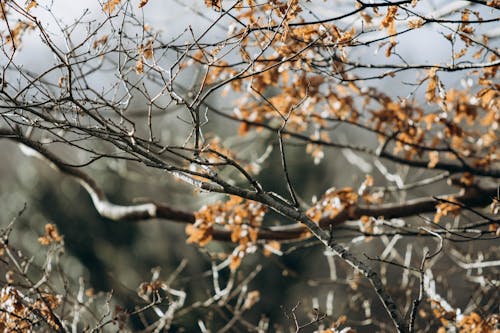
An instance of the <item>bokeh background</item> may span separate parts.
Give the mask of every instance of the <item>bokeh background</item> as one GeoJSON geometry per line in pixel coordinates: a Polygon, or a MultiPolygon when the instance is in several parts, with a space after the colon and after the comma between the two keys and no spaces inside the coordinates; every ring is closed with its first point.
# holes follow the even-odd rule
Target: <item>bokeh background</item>
{"type": "MultiPolygon", "coordinates": [[[[212,289],[211,279],[204,274],[211,268],[211,254],[231,250],[230,244],[211,243],[207,251],[186,243],[185,225],[170,221],[115,222],[104,219],[97,214],[87,193],[74,179],[60,174],[43,161],[24,155],[16,144],[4,140],[0,142],[0,199],[1,227],[5,226],[26,204],[26,211],[16,222],[10,241],[34,256],[36,262],[43,261],[44,247],[35,240],[42,234],[45,223],[55,223],[64,237],[66,252],[65,263],[66,271],[73,282],[84,276],[85,285],[99,291],[113,291],[116,302],[129,309],[141,302],[136,293],[140,283],[150,278],[152,268],[159,267],[165,279],[185,258],[189,262],[173,286],[188,291],[188,304],[207,297],[207,291],[212,289]]],[[[367,286],[365,299],[353,299],[348,289],[367,282],[353,274],[352,270],[338,260],[324,257],[324,248],[313,241],[298,244],[299,249],[283,256],[264,256],[260,251],[245,259],[238,273],[243,277],[255,271],[258,264],[263,268],[249,286],[261,292],[260,304],[250,312],[249,318],[257,322],[262,315],[269,317],[271,326],[282,327],[291,324],[286,312],[298,304],[300,318],[305,321],[314,306],[325,312],[327,301],[332,303],[331,317],[336,318],[345,313],[353,324],[365,317],[361,309],[358,314],[350,308],[365,309],[364,301],[378,302],[367,286]],[[340,281],[331,281],[328,260],[334,260],[340,281]]],[[[101,185],[112,202],[124,204],[152,199],[186,210],[196,210],[204,204],[223,199],[218,195],[194,192],[188,185],[178,182],[165,173],[132,163],[112,160],[100,160],[84,169],[101,185]]],[[[317,166],[301,145],[289,146],[287,152],[291,176],[297,192],[304,202],[311,202],[312,196],[320,196],[329,187],[359,186],[367,173],[373,173],[376,185],[387,182],[369,160],[362,160],[348,151],[326,150],[326,158],[317,166]]],[[[215,14],[206,9],[202,1],[153,1],[144,8],[145,21],[156,29],[161,30],[165,40],[172,38],[191,25],[195,33],[203,32],[215,14]]],[[[436,63],[449,57],[449,46],[444,39],[432,38],[432,28],[410,33],[399,42],[398,51],[409,63],[419,62],[436,63]]],[[[227,138],[228,145],[248,152],[248,156],[261,156],[274,139],[267,137],[237,138],[237,126],[213,117],[206,130],[227,138]]],[[[51,63],[52,55],[39,45],[38,35],[26,35],[17,60],[35,71],[45,63],[51,63]]],[[[275,145],[258,178],[268,189],[282,194],[286,193],[278,149],[275,145]]],[[[71,21],[87,8],[99,18],[101,6],[97,1],[54,1],[53,14],[65,22],[71,21]]],[[[369,83],[392,96],[405,96],[415,88],[401,83],[415,79],[415,73],[407,72],[369,83]]],[[[204,309],[194,311],[175,322],[173,331],[198,331],[197,318],[203,318],[217,326],[225,318],[204,309]]],[[[338,237],[348,244],[353,253],[376,255],[382,253],[386,245],[381,240],[353,243],[339,231],[338,237]]],[[[171,120],[182,114],[183,110],[173,110],[169,117],[154,118],[156,127],[164,129],[164,135],[185,140],[186,129],[172,126],[171,120]]],[[[377,142],[365,133],[339,127],[333,136],[349,142],[377,142]]],[[[387,167],[409,182],[428,176],[428,172],[394,166],[389,163],[387,167]]],[[[385,56],[369,50],[358,51],[357,58],[375,63],[385,61],[385,56]]],[[[321,2],[306,5],[325,16],[336,14],[335,6],[321,2]]],[[[466,84],[463,74],[451,74],[440,77],[448,87],[466,84]]],[[[411,193],[410,197],[439,193],[446,185],[442,182],[411,193]]],[[[112,72],[94,74],[92,79],[104,86],[115,81],[112,72]]],[[[233,101],[231,94],[224,98],[214,97],[209,101],[212,105],[231,108],[233,101]]],[[[388,287],[398,289],[400,270],[386,266],[387,276],[395,277],[388,287]]],[[[416,252],[435,245],[433,241],[410,239],[416,252]]],[[[61,157],[72,161],[74,152],[62,147],[59,152],[61,157]]],[[[268,223],[289,223],[271,213],[268,223]]],[[[375,316],[385,316],[380,304],[374,304],[375,316]]],[[[132,107],[141,110],[141,97],[132,101],[132,107]]],[[[467,304],[470,293],[464,290],[462,303],[467,304]]],[[[227,279],[228,272],[222,272],[221,280],[227,279]]],[[[131,322],[132,327],[140,328],[139,322],[131,322]]],[[[484,243],[480,246],[487,250],[491,244],[484,243]]],[[[186,87],[192,83],[186,77],[186,87]]],[[[356,22],[343,22],[347,26],[356,22]]],[[[369,324],[364,331],[370,332],[369,324]]],[[[45,13],[39,17],[43,22],[45,13]]]]}

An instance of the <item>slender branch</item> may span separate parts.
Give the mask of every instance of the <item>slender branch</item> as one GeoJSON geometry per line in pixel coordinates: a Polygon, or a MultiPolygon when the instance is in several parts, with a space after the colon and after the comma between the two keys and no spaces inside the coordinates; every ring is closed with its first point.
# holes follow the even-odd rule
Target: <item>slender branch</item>
{"type": "MultiPolygon", "coordinates": [[[[0,129],[0,138],[4,138],[19,142],[33,150],[32,155],[44,159],[61,172],[75,178],[88,192],[98,213],[104,217],[116,221],[132,221],[152,219],[164,219],[182,223],[195,223],[194,213],[173,208],[165,204],[155,202],[151,202],[138,205],[117,205],[109,201],[104,192],[90,176],[76,167],[70,166],[40,144],[10,130],[0,129]]],[[[320,220],[319,226],[324,229],[328,229],[332,226],[336,227],[350,220],[357,220],[364,216],[372,216],[377,217],[382,216],[386,219],[407,217],[425,213],[431,213],[435,212],[437,200],[451,197],[457,202],[467,207],[482,207],[490,204],[497,191],[497,187],[482,187],[474,185],[455,194],[409,200],[402,203],[393,203],[373,205],[356,204],[349,207],[333,217],[325,217],[320,220]]],[[[273,240],[286,241],[302,239],[309,233],[302,223],[293,223],[293,224],[262,228],[258,231],[258,238],[262,240],[273,240]]],[[[212,236],[215,240],[226,241],[231,241],[231,232],[227,230],[215,229],[212,236]]]]}
{"type": "MultiPolygon", "coordinates": [[[[363,146],[355,146],[355,145],[332,142],[320,139],[312,139],[307,135],[284,129],[280,132],[305,142],[320,145],[327,147],[348,149],[369,155],[386,159],[396,163],[413,167],[429,169],[429,160],[411,160],[383,151],[373,150],[363,146]]],[[[500,169],[485,169],[472,167],[466,164],[461,165],[447,162],[438,162],[432,169],[447,171],[451,173],[455,173],[468,172],[474,175],[491,177],[496,178],[500,178],[500,169]]],[[[228,119],[244,123],[253,126],[275,132],[279,131],[279,128],[263,123],[240,118],[226,114],[214,108],[210,107],[214,113],[228,119]]],[[[442,151],[442,149],[431,148],[423,150],[438,151],[442,151]]],[[[402,143],[412,146],[412,144],[402,141],[402,143]]],[[[416,148],[427,148],[425,147],[417,146],[416,148]]],[[[451,152],[448,148],[446,151],[451,152]]]]}

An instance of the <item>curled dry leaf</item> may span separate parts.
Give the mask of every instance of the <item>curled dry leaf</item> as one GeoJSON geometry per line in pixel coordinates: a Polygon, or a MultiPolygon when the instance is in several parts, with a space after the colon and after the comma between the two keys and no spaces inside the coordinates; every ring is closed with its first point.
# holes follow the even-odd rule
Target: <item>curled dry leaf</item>
{"type": "Polygon", "coordinates": [[[50,223],[45,225],[45,234],[42,236],[38,238],[39,243],[43,245],[50,245],[52,242],[57,243],[61,243],[63,239],[58,232],[56,226],[50,223]]]}
{"type": "Polygon", "coordinates": [[[437,68],[433,68],[429,70],[428,79],[429,79],[429,83],[427,87],[425,96],[426,96],[427,101],[431,102],[435,100],[436,98],[436,90],[438,87],[438,78],[436,74],[437,70],[437,68]]]}
{"type": "Polygon", "coordinates": [[[115,10],[115,7],[120,4],[121,0],[110,0],[104,3],[102,8],[104,12],[108,14],[112,14],[115,10]]]}
{"type": "Polygon", "coordinates": [[[144,61],[142,56],[140,56],[138,61],[136,62],[135,71],[138,74],[143,74],[144,72],[144,61]]]}
{"type": "Polygon", "coordinates": [[[387,11],[387,13],[383,20],[382,20],[380,25],[380,29],[382,29],[386,28],[388,33],[391,37],[390,39],[391,43],[391,44],[395,43],[395,38],[396,30],[396,25],[395,18],[398,8],[397,6],[390,6],[387,11]]]}
{"type": "Polygon", "coordinates": [[[30,30],[33,30],[35,27],[32,23],[23,21],[18,21],[20,22],[17,22],[13,29],[12,29],[5,34],[5,43],[7,44],[11,44],[12,48],[18,48],[21,43],[21,39],[24,33],[30,30]]]}
{"type": "Polygon", "coordinates": [[[419,18],[417,19],[413,19],[408,21],[408,27],[411,29],[417,29],[421,27],[422,27],[423,23],[424,23],[423,19],[419,18]]]}
{"type": "Polygon", "coordinates": [[[100,38],[95,40],[93,44],[93,49],[99,48],[98,47],[106,44],[108,40],[108,35],[105,35],[100,38]]]}
{"type": "Polygon", "coordinates": [[[26,7],[26,11],[28,11],[28,12],[33,8],[38,6],[38,3],[34,0],[30,0],[27,6],[26,7]]]}
{"type": "MultiPolygon", "coordinates": [[[[145,59],[149,59],[148,60],[152,59],[154,53],[153,44],[154,41],[151,38],[147,43],[145,47],[143,49],[142,54],[144,55],[145,59]]],[[[141,47],[142,49],[142,44],[141,47]]]]}
{"type": "Polygon", "coordinates": [[[434,217],[434,223],[438,223],[443,216],[448,216],[446,215],[451,214],[455,216],[459,214],[461,210],[461,206],[452,203],[456,200],[452,197],[448,197],[447,200],[451,202],[440,202],[440,203],[436,205],[436,213],[434,217]]]}

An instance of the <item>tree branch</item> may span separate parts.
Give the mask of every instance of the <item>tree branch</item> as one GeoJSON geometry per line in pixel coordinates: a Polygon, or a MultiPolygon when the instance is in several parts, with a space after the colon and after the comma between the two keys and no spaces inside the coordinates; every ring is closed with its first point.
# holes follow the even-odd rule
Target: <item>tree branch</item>
{"type": "MultiPolygon", "coordinates": [[[[89,175],[77,168],[69,165],[45,148],[39,143],[31,140],[13,131],[5,129],[0,129],[0,138],[4,138],[18,142],[32,149],[31,153],[25,150],[28,155],[40,158],[48,162],[57,170],[76,179],[88,192],[97,211],[101,216],[116,221],[132,221],[154,219],[164,219],[182,223],[195,223],[194,213],[173,208],[165,204],[152,201],[137,205],[118,205],[110,202],[103,191],[89,175]]],[[[382,217],[386,219],[407,217],[425,213],[433,213],[438,202],[434,197],[425,197],[406,201],[402,203],[392,203],[373,205],[355,204],[343,210],[333,217],[323,217],[318,224],[323,229],[338,226],[349,220],[357,220],[364,216],[382,217]]],[[[485,187],[475,185],[463,189],[458,193],[447,195],[436,196],[437,200],[451,197],[465,207],[480,207],[488,205],[496,194],[497,186],[485,187]]],[[[301,222],[292,224],[262,228],[258,231],[258,239],[265,240],[291,241],[301,239],[308,235],[308,230],[301,222]]],[[[215,229],[212,235],[214,240],[225,241],[231,241],[231,231],[219,229],[215,229]]]]}
{"type": "Polygon", "coordinates": [[[118,205],[110,202],[104,192],[90,176],[81,170],[66,163],[39,143],[31,140],[20,133],[5,129],[0,129],[0,137],[16,141],[31,149],[24,148],[23,151],[26,155],[40,158],[50,163],[50,165],[61,172],[74,178],[85,188],[92,200],[94,207],[101,216],[116,221],[126,221],[141,220],[155,218],[160,218],[189,223],[194,223],[194,216],[192,213],[174,209],[165,205],[153,202],[135,205],[118,205]]]}

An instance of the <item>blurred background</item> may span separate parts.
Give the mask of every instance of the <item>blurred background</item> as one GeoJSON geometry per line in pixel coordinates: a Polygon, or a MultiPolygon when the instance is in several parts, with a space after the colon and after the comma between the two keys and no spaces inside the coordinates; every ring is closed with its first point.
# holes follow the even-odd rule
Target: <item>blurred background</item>
{"type": "MultiPolygon", "coordinates": [[[[26,210],[16,223],[10,241],[34,256],[35,261],[42,262],[44,247],[35,240],[42,234],[45,223],[54,223],[64,237],[66,251],[65,268],[73,283],[83,276],[86,286],[94,288],[96,292],[112,290],[116,301],[126,308],[132,308],[142,301],[137,295],[137,289],[141,282],[149,280],[152,268],[161,267],[161,276],[166,279],[187,258],[187,265],[172,285],[188,292],[187,304],[206,299],[214,284],[209,273],[216,253],[231,252],[232,245],[214,242],[204,250],[186,243],[185,226],[170,221],[115,222],[104,219],[97,214],[87,193],[74,179],[60,174],[43,161],[24,155],[15,143],[3,139],[0,143],[0,207],[2,228],[26,205],[26,210]]],[[[292,320],[286,316],[297,305],[300,320],[309,320],[314,307],[334,318],[347,315],[352,326],[361,325],[359,332],[372,332],[373,326],[363,322],[370,302],[373,317],[381,316],[380,321],[388,321],[382,307],[366,282],[338,259],[325,254],[325,249],[312,240],[297,244],[284,244],[284,256],[264,256],[260,251],[245,258],[237,274],[241,279],[251,274],[260,265],[261,269],[250,284],[250,289],[260,290],[261,300],[248,314],[248,321],[257,322],[263,316],[269,317],[270,326],[277,329],[290,326],[292,320]],[[350,291],[364,288],[365,298],[352,298],[350,291]],[[333,266],[338,280],[331,280],[333,266]]],[[[208,203],[223,199],[220,195],[194,192],[193,188],[172,178],[163,172],[125,161],[100,160],[84,168],[101,186],[112,202],[125,204],[153,199],[184,210],[193,211],[208,203]]],[[[360,186],[368,172],[374,175],[376,185],[387,184],[386,180],[371,160],[365,160],[349,151],[325,150],[326,158],[317,166],[302,145],[290,146],[287,150],[290,174],[299,197],[309,204],[313,196],[320,197],[329,187],[360,186]]],[[[217,14],[208,10],[202,1],[152,1],[143,10],[145,22],[161,32],[165,41],[175,37],[190,25],[196,34],[202,32],[217,14]]],[[[262,156],[269,144],[273,147],[258,178],[267,190],[286,195],[279,152],[271,137],[259,136],[237,137],[237,126],[215,117],[211,119],[206,131],[227,138],[226,145],[246,152],[249,159],[262,156]]],[[[409,63],[426,61],[429,65],[449,59],[449,47],[444,38],[432,38],[432,28],[408,34],[398,42],[398,51],[409,63]]],[[[25,37],[17,61],[36,73],[54,57],[40,45],[39,37],[33,34],[25,37]]],[[[87,9],[96,20],[101,14],[101,5],[95,1],[59,1],[53,1],[51,14],[65,22],[70,22],[87,9]]],[[[203,317],[216,328],[227,320],[221,313],[201,307],[175,321],[172,331],[199,331],[197,320],[203,317]]],[[[404,97],[415,90],[413,86],[401,83],[415,80],[415,73],[409,71],[382,80],[370,81],[369,85],[378,87],[392,97],[404,97]]],[[[361,258],[365,252],[375,257],[383,252],[389,238],[354,243],[341,231],[336,236],[361,258]]],[[[183,110],[174,109],[169,116],[154,118],[156,128],[162,128],[163,137],[185,139],[186,133],[182,127],[171,127],[172,119],[182,116],[183,110]]],[[[365,133],[340,126],[333,136],[347,142],[372,142],[371,147],[375,148],[378,143],[365,133]]],[[[412,170],[386,163],[387,168],[400,176],[404,182],[411,182],[431,175],[428,171],[412,170]]],[[[432,239],[410,238],[397,247],[404,249],[411,241],[415,253],[422,253],[424,248],[437,246],[432,239]]],[[[327,16],[336,14],[336,5],[320,2],[304,3],[313,12],[327,16]]],[[[385,56],[368,49],[357,51],[352,57],[374,63],[386,61],[385,56]]],[[[388,283],[389,292],[399,289],[401,270],[382,264],[386,276],[395,278],[388,283]]],[[[91,78],[96,85],[107,86],[118,80],[112,71],[94,73],[91,78]]],[[[444,181],[410,193],[408,198],[441,193],[446,186],[444,181]]],[[[460,73],[441,76],[447,87],[467,84],[460,73]]],[[[230,94],[223,99],[214,96],[209,102],[215,106],[232,109],[234,96],[230,94]]],[[[473,292],[465,285],[463,293],[455,292],[457,306],[467,306],[473,292]]],[[[61,146],[59,154],[63,159],[74,160],[74,152],[61,146]]],[[[268,224],[289,223],[275,214],[269,214],[268,224]]],[[[130,108],[142,110],[141,97],[135,95],[130,108]]],[[[46,11],[39,11],[41,22],[53,22],[46,11]]],[[[452,245],[458,249],[470,250],[471,244],[452,245]]],[[[459,286],[462,281],[439,281],[444,284],[459,286]]],[[[227,281],[230,272],[222,271],[220,281],[227,281]]],[[[411,299],[416,289],[398,297],[411,299]]],[[[191,75],[186,75],[186,88],[193,84],[191,75]]],[[[478,247],[486,251],[492,244],[484,242],[478,247]]],[[[447,1],[437,1],[433,8],[441,8],[447,1]]],[[[137,329],[142,328],[138,320],[130,323],[137,329]]],[[[420,259],[417,254],[411,262],[417,266],[420,259]]],[[[227,34],[222,28],[215,39],[227,34]]],[[[452,264],[443,259],[442,268],[452,264]]],[[[357,23],[344,21],[345,27],[357,23]]]]}

